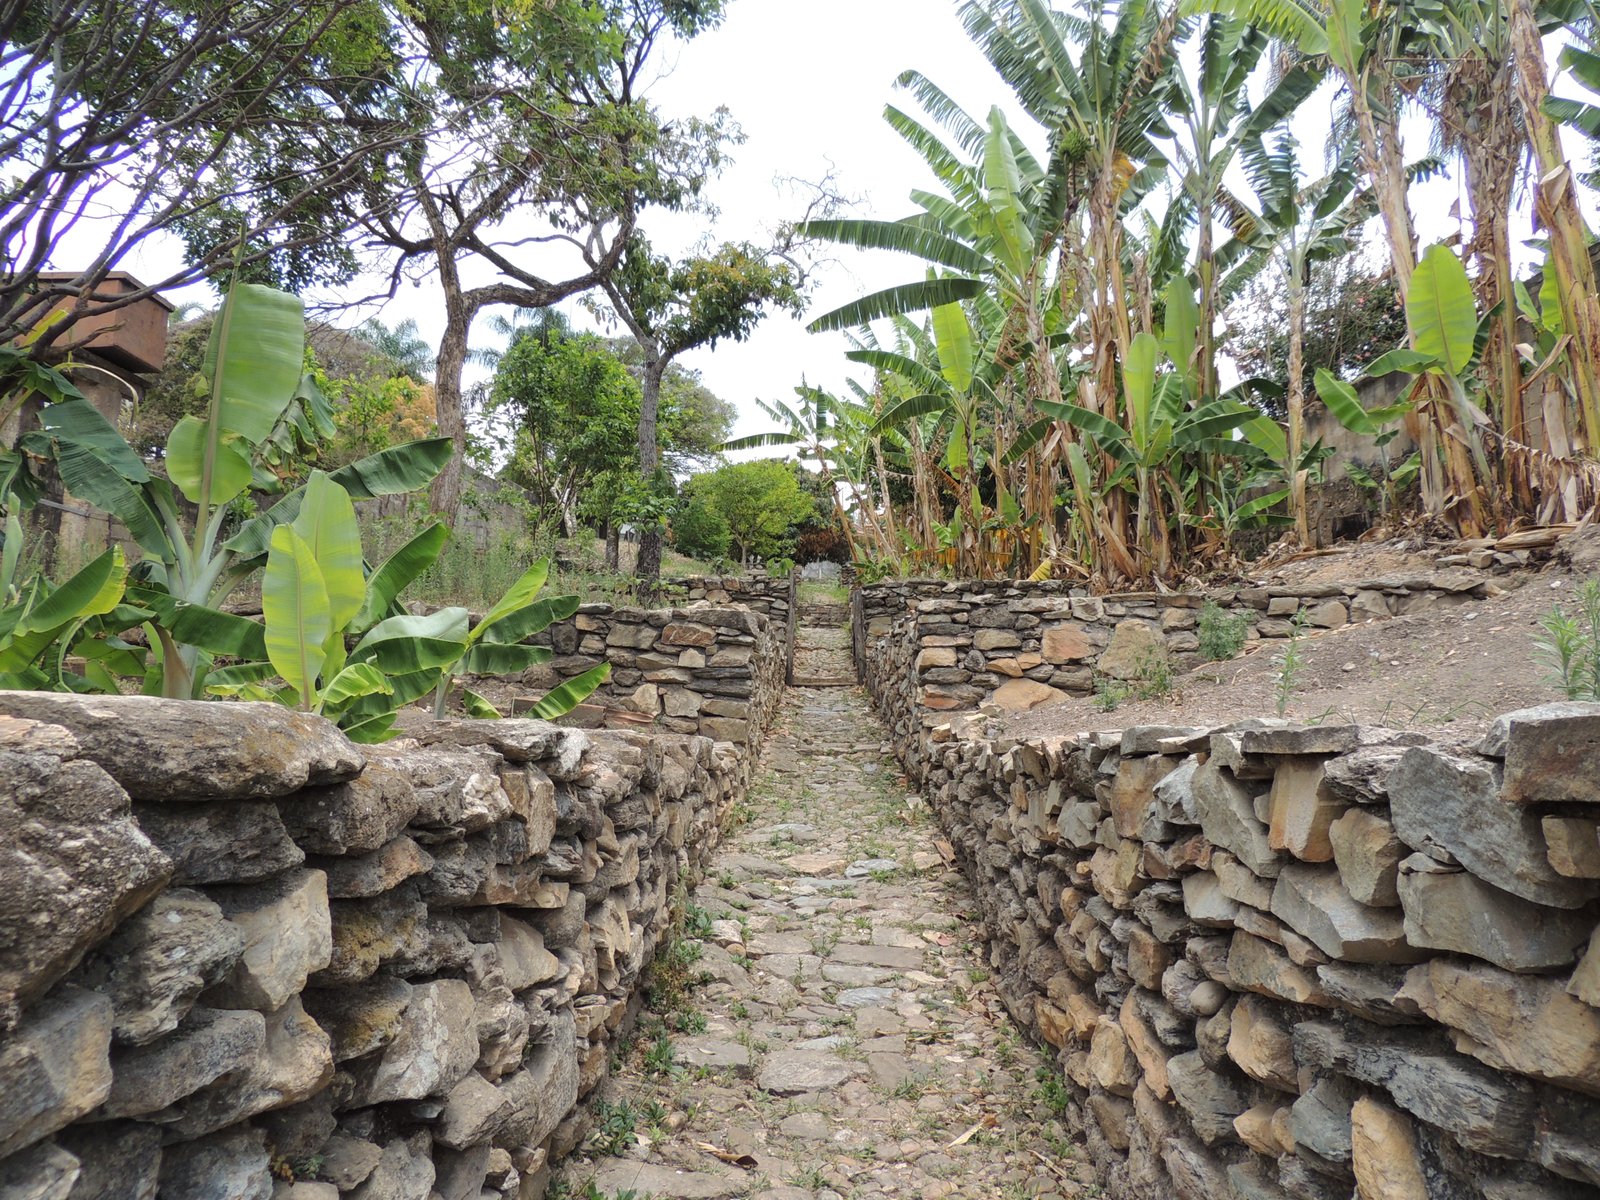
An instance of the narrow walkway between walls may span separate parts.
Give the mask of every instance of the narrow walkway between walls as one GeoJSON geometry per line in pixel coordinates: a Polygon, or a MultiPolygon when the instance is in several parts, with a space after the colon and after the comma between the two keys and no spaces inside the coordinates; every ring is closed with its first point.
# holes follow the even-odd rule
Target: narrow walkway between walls
{"type": "MultiPolygon", "coordinates": [[[[791,688],[766,746],[742,825],[727,841],[690,907],[684,933],[662,955],[637,1032],[601,1092],[594,1135],[566,1164],[548,1195],[571,1198],[831,1200],[877,1197],[1067,1200],[1092,1193],[1093,1172],[1057,1117],[1038,1053],[1018,1036],[988,978],[964,879],[945,863],[937,825],[906,785],[882,741],[884,733],[859,688],[791,688]]],[[[805,624],[798,630],[797,678],[840,680],[853,676],[846,638],[835,629],[805,624]]]]}

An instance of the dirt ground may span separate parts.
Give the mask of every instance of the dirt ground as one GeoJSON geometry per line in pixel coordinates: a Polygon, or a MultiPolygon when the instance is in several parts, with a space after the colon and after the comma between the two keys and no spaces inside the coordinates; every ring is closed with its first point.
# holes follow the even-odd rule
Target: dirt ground
{"type": "MultiPolygon", "coordinates": [[[[1503,596],[1325,631],[1309,631],[1296,645],[1301,662],[1286,690],[1285,717],[1315,722],[1353,722],[1397,728],[1451,728],[1471,736],[1499,713],[1562,698],[1535,646],[1541,618],[1558,604],[1573,612],[1577,586],[1600,571],[1600,538],[1590,533],[1541,569],[1495,577],[1503,596]]],[[[1109,712],[1092,696],[1007,717],[1002,728],[1008,736],[1032,736],[1089,730],[1114,730],[1137,724],[1211,725],[1249,716],[1274,716],[1284,675],[1285,640],[1267,639],[1248,644],[1240,658],[1203,666],[1174,678],[1170,696],[1125,701],[1109,712]]],[[[1432,569],[1435,553],[1389,543],[1355,546],[1333,555],[1300,560],[1259,576],[1259,582],[1337,582],[1432,569]]]]}

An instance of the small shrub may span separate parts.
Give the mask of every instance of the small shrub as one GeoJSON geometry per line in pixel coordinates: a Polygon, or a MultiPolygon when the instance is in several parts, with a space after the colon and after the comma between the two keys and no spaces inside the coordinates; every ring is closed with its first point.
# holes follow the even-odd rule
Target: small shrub
{"type": "Polygon", "coordinates": [[[1110,713],[1114,711],[1123,703],[1133,697],[1134,689],[1128,684],[1104,675],[1096,675],[1094,679],[1094,693],[1093,704],[1098,711],[1110,713]]]}
{"type": "Polygon", "coordinates": [[[613,1156],[620,1155],[633,1145],[635,1138],[636,1115],[626,1101],[614,1104],[602,1100],[597,1102],[595,1110],[597,1120],[595,1129],[591,1136],[590,1147],[593,1152],[613,1156]]]}
{"type": "Polygon", "coordinates": [[[644,1055],[644,1066],[652,1074],[669,1077],[679,1074],[682,1068],[676,1063],[675,1050],[668,1032],[664,1027],[644,1055]]]}
{"type": "Polygon", "coordinates": [[[1545,636],[1535,639],[1536,650],[1552,674],[1551,682],[1570,700],[1600,700],[1600,580],[1590,579],[1577,590],[1578,614],[1569,616],[1559,605],[1539,620],[1545,636]]]}
{"type": "Polygon", "coordinates": [[[1146,651],[1139,660],[1136,684],[1136,694],[1139,699],[1161,699],[1173,693],[1173,677],[1170,659],[1164,651],[1152,649],[1146,651]]]}
{"type": "Polygon", "coordinates": [[[1209,661],[1222,661],[1234,658],[1244,646],[1252,622],[1249,614],[1242,612],[1229,612],[1212,600],[1207,600],[1200,615],[1198,626],[1199,651],[1209,661]]]}

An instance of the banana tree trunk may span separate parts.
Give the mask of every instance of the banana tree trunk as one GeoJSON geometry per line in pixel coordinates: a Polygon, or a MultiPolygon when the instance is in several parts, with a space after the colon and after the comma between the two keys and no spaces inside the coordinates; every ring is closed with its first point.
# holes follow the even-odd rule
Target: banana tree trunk
{"type": "MultiPolygon", "coordinates": [[[[1527,441],[1520,360],[1516,351],[1517,314],[1514,299],[1509,221],[1511,195],[1525,141],[1514,120],[1512,67],[1509,61],[1491,64],[1481,61],[1476,72],[1465,81],[1456,107],[1460,110],[1458,122],[1466,132],[1463,158],[1474,227],[1472,251],[1478,265],[1476,288],[1482,312],[1501,306],[1485,347],[1483,376],[1490,388],[1492,409],[1505,439],[1524,445],[1527,441]]],[[[1533,508],[1527,456],[1505,454],[1501,459],[1503,486],[1519,511],[1528,513],[1533,508]]]]}
{"type": "Polygon", "coordinates": [[[1550,264],[1556,275],[1565,328],[1573,337],[1568,356],[1579,401],[1586,449],[1592,456],[1600,446],[1600,302],[1596,298],[1596,278],[1586,242],[1573,173],[1563,153],[1556,127],[1540,107],[1548,94],[1548,75],[1536,18],[1530,0],[1510,0],[1510,28],[1520,96],[1528,135],[1538,162],[1539,176],[1535,189],[1536,212],[1549,232],[1550,264]]]}
{"type": "Polygon", "coordinates": [[[1199,233],[1197,241],[1197,267],[1200,278],[1198,339],[1196,349],[1198,363],[1197,380],[1197,397],[1201,401],[1216,394],[1214,329],[1216,321],[1216,282],[1213,258],[1214,248],[1214,232],[1209,202],[1202,205],[1199,217],[1199,233]]]}
{"type": "Polygon", "coordinates": [[[1296,537],[1302,547],[1311,548],[1314,544],[1309,519],[1307,491],[1307,473],[1299,467],[1304,441],[1304,367],[1305,291],[1302,263],[1291,263],[1288,286],[1289,318],[1288,395],[1287,399],[1288,435],[1288,468],[1291,510],[1295,523],[1296,537]]]}
{"type": "MultiPolygon", "coordinates": [[[[1379,115],[1367,99],[1368,80],[1365,71],[1350,81],[1363,162],[1373,183],[1383,221],[1397,286],[1402,302],[1407,298],[1416,262],[1415,233],[1407,198],[1407,179],[1398,124],[1392,114],[1379,115]]],[[[1448,432],[1455,420],[1452,406],[1442,384],[1430,377],[1426,382],[1426,399],[1421,408],[1421,417],[1433,431],[1423,440],[1423,491],[1431,512],[1451,522],[1463,537],[1478,536],[1486,529],[1479,484],[1468,449],[1448,432]]]]}

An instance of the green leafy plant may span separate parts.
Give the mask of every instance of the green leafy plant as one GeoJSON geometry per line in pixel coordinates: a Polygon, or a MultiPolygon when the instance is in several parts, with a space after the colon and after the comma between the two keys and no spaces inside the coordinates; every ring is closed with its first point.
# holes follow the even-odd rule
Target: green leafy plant
{"type": "Polygon", "coordinates": [[[1094,680],[1094,688],[1093,705],[1099,712],[1113,712],[1123,703],[1133,697],[1135,689],[1131,685],[1104,675],[1097,675],[1094,680]]]}
{"type": "MultiPolygon", "coordinates": [[[[161,654],[145,666],[144,690],[174,697],[201,697],[212,682],[228,685],[236,678],[208,679],[216,655],[235,657],[259,645],[259,627],[219,609],[237,587],[266,566],[274,531],[297,520],[306,489],[291,490],[266,511],[232,528],[237,506],[256,488],[281,489],[277,474],[266,467],[296,435],[330,427],[325,400],[304,373],[304,314],[299,298],[264,285],[234,283],[214,322],[201,373],[208,399],[204,416],[186,416],[174,426],[165,448],[166,478],[154,474],[121,434],[84,397],[70,396],[40,409],[41,429],[23,436],[22,449],[52,459],[66,489],[119,519],[143,553],[128,589],[128,600],[142,610],[152,644],[161,654]]],[[[431,439],[389,448],[333,472],[330,479],[356,500],[412,491],[430,482],[452,454],[449,439],[431,439]]]]}
{"type": "Polygon", "coordinates": [[[1290,621],[1290,633],[1284,649],[1278,656],[1276,662],[1278,669],[1274,684],[1276,712],[1279,717],[1283,717],[1291,700],[1301,681],[1306,664],[1301,643],[1308,620],[1307,610],[1302,606],[1290,621]]]}
{"type": "Polygon", "coordinates": [[[633,1145],[636,1139],[637,1116],[628,1102],[611,1103],[601,1099],[595,1104],[596,1127],[590,1138],[590,1151],[598,1154],[615,1156],[623,1153],[633,1145]]]}
{"type": "Polygon", "coordinates": [[[80,646],[106,628],[124,629],[139,623],[140,612],[118,617],[128,573],[121,549],[113,546],[56,587],[39,573],[24,581],[19,576],[23,538],[20,522],[14,510],[7,510],[4,541],[0,548],[0,689],[97,691],[104,664],[97,658],[87,659],[84,676],[68,670],[68,657],[81,653],[80,646]]]}
{"type": "Polygon", "coordinates": [[[1583,583],[1577,591],[1578,612],[1570,615],[1559,604],[1539,620],[1544,633],[1534,642],[1540,657],[1551,671],[1552,681],[1569,700],[1600,701],[1600,580],[1592,579],[1583,583]]]}
{"type": "Polygon", "coordinates": [[[1229,612],[1212,600],[1207,600],[1201,612],[1198,623],[1199,652],[1209,661],[1222,661],[1234,658],[1244,646],[1252,623],[1249,615],[1242,612],[1229,612]]]}
{"type": "Polygon", "coordinates": [[[675,1051],[669,1032],[663,1027],[644,1054],[644,1067],[652,1074],[668,1077],[676,1076],[682,1072],[682,1067],[676,1061],[675,1051]]]}
{"type": "MultiPolygon", "coordinates": [[[[468,609],[454,605],[423,616],[404,614],[386,618],[371,627],[351,653],[352,662],[372,661],[390,673],[433,672],[434,715],[443,717],[454,682],[460,674],[493,675],[516,673],[549,661],[553,653],[547,648],[523,644],[525,639],[574,614],[580,602],[575,595],[537,599],[550,573],[549,558],[534,563],[477,624],[472,624],[468,609]]],[[[553,688],[530,711],[531,716],[550,720],[569,712],[610,677],[610,663],[603,663],[553,688]]],[[[463,705],[470,717],[495,719],[501,715],[485,698],[463,687],[463,705]]]]}
{"type": "MultiPolygon", "coordinates": [[[[390,738],[398,710],[434,690],[437,716],[458,669],[490,674],[517,671],[550,658],[550,650],[517,643],[577,609],[575,596],[534,602],[550,569],[548,558],[538,561],[475,627],[463,607],[421,617],[392,612],[401,591],[435,562],[448,540],[448,531],[437,523],[420,532],[369,575],[365,574],[356,514],[350,496],[327,473],[313,472],[295,521],[272,531],[262,591],[264,621],[259,627],[259,649],[247,638],[230,648],[245,653],[245,661],[210,672],[209,693],[289,704],[336,720],[353,740],[371,742],[390,738]]],[[[610,674],[607,663],[547,693],[533,713],[550,720],[569,711],[610,674]]],[[[468,690],[466,709],[471,716],[499,717],[493,707],[468,690]]]]}

